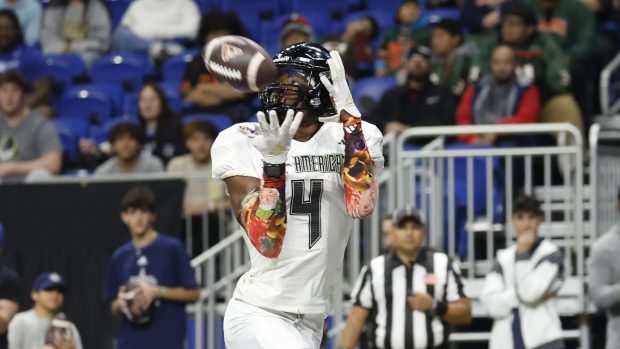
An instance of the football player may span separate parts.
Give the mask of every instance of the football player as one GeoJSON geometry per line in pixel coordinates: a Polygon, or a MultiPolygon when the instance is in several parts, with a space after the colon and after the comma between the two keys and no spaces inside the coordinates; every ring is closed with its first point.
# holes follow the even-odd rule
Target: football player
{"type": "Polygon", "coordinates": [[[259,94],[263,110],[257,114],[258,122],[235,125],[219,134],[212,148],[213,176],[225,181],[238,220],[246,232],[246,242],[251,258],[251,269],[241,277],[226,311],[224,323],[225,341],[228,349],[263,348],[310,349],[319,348],[323,332],[323,324],[332,303],[334,283],[340,277],[345,248],[356,218],[366,217],[372,212],[377,200],[377,172],[383,165],[381,132],[373,125],[362,121],[360,113],[354,103],[347,83],[343,63],[337,52],[329,52],[319,45],[308,43],[291,45],[279,53],[274,60],[280,78],[259,94]]]}

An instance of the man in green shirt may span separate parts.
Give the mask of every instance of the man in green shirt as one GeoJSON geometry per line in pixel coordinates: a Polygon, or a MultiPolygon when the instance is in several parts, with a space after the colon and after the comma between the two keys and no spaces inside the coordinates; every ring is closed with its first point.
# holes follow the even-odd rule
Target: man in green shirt
{"type": "Polygon", "coordinates": [[[431,44],[434,56],[432,62],[432,70],[431,79],[434,83],[447,86],[455,95],[460,96],[463,92],[467,84],[471,54],[467,49],[467,45],[463,45],[463,36],[460,23],[454,20],[445,19],[438,22],[433,26],[432,33],[431,44]]]}

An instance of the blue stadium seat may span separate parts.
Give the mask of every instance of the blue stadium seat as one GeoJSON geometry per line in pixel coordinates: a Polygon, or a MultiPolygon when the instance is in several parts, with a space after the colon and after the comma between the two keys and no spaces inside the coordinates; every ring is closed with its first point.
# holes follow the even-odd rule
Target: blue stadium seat
{"type": "Polygon", "coordinates": [[[352,95],[357,106],[363,114],[370,112],[375,103],[379,102],[384,93],[389,89],[396,86],[396,80],[394,76],[388,76],[379,78],[371,77],[361,79],[355,82],[352,89],[352,95]]]}
{"type": "Polygon", "coordinates": [[[214,126],[218,129],[218,133],[224,130],[233,125],[232,121],[229,117],[225,115],[213,114],[191,114],[184,116],[182,121],[184,125],[194,121],[208,121],[214,124],[214,126]]]}
{"type": "Polygon", "coordinates": [[[141,87],[143,83],[145,74],[145,70],[140,61],[130,56],[116,55],[108,55],[97,60],[94,64],[91,71],[91,78],[94,83],[115,83],[120,85],[126,93],[137,92],[141,87]]]}
{"type": "Polygon", "coordinates": [[[177,82],[164,81],[159,84],[168,99],[169,104],[172,110],[176,112],[176,113],[180,113],[184,106],[184,102],[181,96],[180,91],[180,84],[177,82]]]}
{"type": "Polygon", "coordinates": [[[75,160],[79,153],[79,139],[86,138],[89,136],[89,131],[88,122],[82,118],[68,117],[59,117],[52,120],[53,123],[60,137],[63,147],[66,160],[75,160]]]}
{"type": "Polygon", "coordinates": [[[86,69],[85,64],[79,55],[75,54],[66,54],[62,55],[46,55],[45,58],[46,68],[49,76],[51,76],[54,83],[54,89],[57,94],[59,94],[66,89],[71,87],[75,79],[84,76],[86,69]]]}
{"type": "Polygon", "coordinates": [[[132,1],[133,0],[108,0],[107,2],[110,13],[112,25],[113,30],[119,24],[124,14],[128,8],[132,1]]]}
{"type": "Polygon", "coordinates": [[[81,118],[93,124],[99,124],[109,119],[113,116],[120,104],[120,99],[122,99],[122,91],[120,86],[100,84],[84,84],[86,85],[75,86],[66,91],[56,106],[57,114],[61,117],[68,116],[81,118]]]}
{"type": "Polygon", "coordinates": [[[164,81],[173,81],[177,82],[182,80],[187,66],[198,54],[198,50],[189,50],[170,58],[165,61],[162,67],[162,73],[164,81]]]}
{"type": "Polygon", "coordinates": [[[437,8],[435,9],[427,10],[427,15],[430,23],[436,23],[442,20],[449,19],[455,20],[459,20],[460,16],[460,8],[437,8]]]}

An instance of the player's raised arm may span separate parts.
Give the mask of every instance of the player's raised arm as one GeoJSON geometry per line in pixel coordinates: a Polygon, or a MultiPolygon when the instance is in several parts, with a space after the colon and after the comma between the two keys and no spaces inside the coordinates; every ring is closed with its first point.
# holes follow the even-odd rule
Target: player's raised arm
{"type": "Polygon", "coordinates": [[[297,131],[303,115],[299,113],[293,117],[293,110],[289,110],[281,126],[275,112],[269,111],[269,122],[264,113],[260,112],[257,115],[260,126],[260,133],[255,135],[251,140],[253,146],[263,154],[263,173],[260,185],[256,186],[256,179],[242,176],[235,176],[225,179],[231,198],[231,202],[237,213],[237,217],[257,251],[266,257],[273,258],[277,257],[280,253],[286,229],[286,214],[285,185],[286,181],[285,170],[285,164],[291,140],[297,131]]]}
{"type": "Polygon", "coordinates": [[[362,129],[361,114],[355,105],[347,82],[343,63],[337,51],[330,52],[332,58],[327,61],[330,68],[331,81],[325,76],[321,76],[321,81],[329,92],[336,107],[338,114],[318,119],[323,122],[343,122],[345,151],[345,161],[341,170],[344,186],[344,199],[348,214],[355,218],[363,218],[371,214],[377,202],[378,192],[375,176],[375,165],[368,148],[362,129]]]}

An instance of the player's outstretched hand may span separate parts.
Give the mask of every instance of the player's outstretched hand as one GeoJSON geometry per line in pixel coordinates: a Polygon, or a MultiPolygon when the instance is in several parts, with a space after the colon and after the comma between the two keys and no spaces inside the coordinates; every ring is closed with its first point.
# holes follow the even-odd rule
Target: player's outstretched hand
{"type": "Polygon", "coordinates": [[[257,112],[257,117],[260,127],[260,134],[251,139],[253,146],[263,154],[263,161],[272,164],[280,164],[286,162],[287,154],[290,147],[290,143],[297,131],[303,118],[303,113],[299,112],[295,113],[292,109],[289,109],[281,126],[276,113],[272,110],[268,111],[269,121],[267,120],[267,116],[262,112],[257,112]]]}
{"type": "Polygon", "coordinates": [[[352,116],[359,118],[361,118],[361,113],[355,105],[352,95],[347,82],[345,70],[341,57],[337,51],[331,51],[330,54],[331,58],[327,60],[330,69],[331,81],[325,76],[320,77],[321,81],[328,91],[335,105],[337,111],[336,115],[318,118],[320,122],[340,122],[341,120],[340,113],[341,115],[342,109],[352,116]]]}

